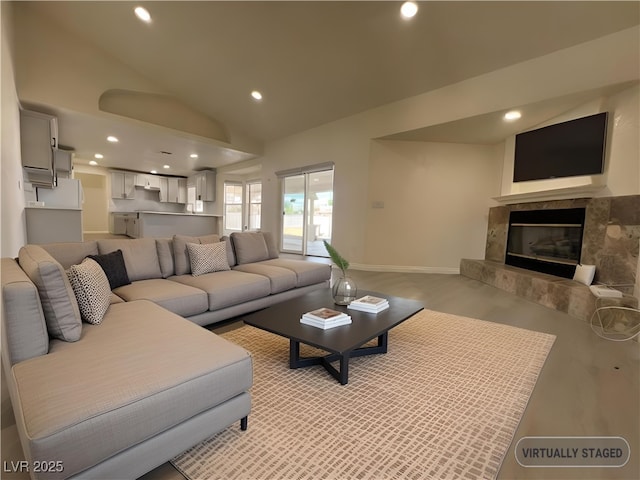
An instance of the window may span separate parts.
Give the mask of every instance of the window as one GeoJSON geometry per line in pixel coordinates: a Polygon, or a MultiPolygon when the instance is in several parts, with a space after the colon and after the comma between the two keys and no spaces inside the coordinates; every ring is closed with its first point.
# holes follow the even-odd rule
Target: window
{"type": "Polygon", "coordinates": [[[261,227],[261,215],[262,187],[261,182],[233,182],[229,181],[224,183],[224,229],[226,234],[246,230],[259,230],[261,227]]]}
{"type": "Polygon", "coordinates": [[[262,185],[258,182],[248,183],[247,187],[248,221],[248,226],[249,230],[259,230],[261,227],[261,213],[262,191],[262,185]]]}
{"type": "Polygon", "coordinates": [[[224,182],[224,227],[226,231],[242,231],[242,227],[243,223],[242,219],[243,195],[243,185],[239,183],[224,182]]]}

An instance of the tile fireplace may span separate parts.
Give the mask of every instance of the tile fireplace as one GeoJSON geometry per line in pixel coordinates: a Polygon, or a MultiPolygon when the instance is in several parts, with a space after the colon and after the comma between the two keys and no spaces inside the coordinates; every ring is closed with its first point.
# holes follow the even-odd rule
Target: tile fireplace
{"type": "Polygon", "coordinates": [[[557,209],[518,211],[510,211],[508,235],[505,264],[567,278],[572,278],[576,265],[580,263],[585,214],[585,208],[572,208],[570,209],[557,209]]]}

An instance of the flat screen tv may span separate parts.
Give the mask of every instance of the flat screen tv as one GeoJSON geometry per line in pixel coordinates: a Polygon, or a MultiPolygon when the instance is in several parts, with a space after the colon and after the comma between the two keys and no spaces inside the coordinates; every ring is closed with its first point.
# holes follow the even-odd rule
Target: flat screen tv
{"type": "Polygon", "coordinates": [[[597,114],[572,120],[517,134],[515,140],[514,177],[512,181],[517,182],[575,176],[601,174],[604,167],[605,145],[607,126],[607,111],[597,114]]]}

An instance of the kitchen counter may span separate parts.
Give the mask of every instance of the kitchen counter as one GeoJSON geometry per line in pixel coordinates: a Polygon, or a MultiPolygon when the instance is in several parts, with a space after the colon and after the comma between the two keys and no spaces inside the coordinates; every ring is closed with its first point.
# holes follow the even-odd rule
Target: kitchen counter
{"type": "Polygon", "coordinates": [[[43,244],[59,242],[83,242],[82,210],[75,208],[65,208],[45,207],[25,207],[26,226],[27,242],[31,244],[43,244]]]}
{"type": "Polygon", "coordinates": [[[170,237],[176,234],[195,236],[214,234],[218,232],[218,220],[222,215],[147,211],[136,211],[134,212],[111,212],[114,228],[113,233],[123,233],[133,238],[152,237],[170,237]],[[125,231],[120,231],[123,224],[125,231]]]}
{"type": "Polygon", "coordinates": [[[168,212],[146,211],[138,211],[137,213],[141,214],[164,215],[182,216],[195,217],[216,217],[214,218],[222,217],[222,215],[211,214],[197,213],[184,213],[168,212]]]}

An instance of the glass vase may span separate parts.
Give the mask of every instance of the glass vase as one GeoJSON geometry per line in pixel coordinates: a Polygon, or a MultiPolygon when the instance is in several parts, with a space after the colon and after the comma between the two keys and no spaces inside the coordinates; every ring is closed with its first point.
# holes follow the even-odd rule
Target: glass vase
{"type": "Polygon", "coordinates": [[[334,284],[332,288],[332,293],[335,305],[347,305],[357,298],[357,287],[354,280],[347,276],[342,276],[334,284]]]}

